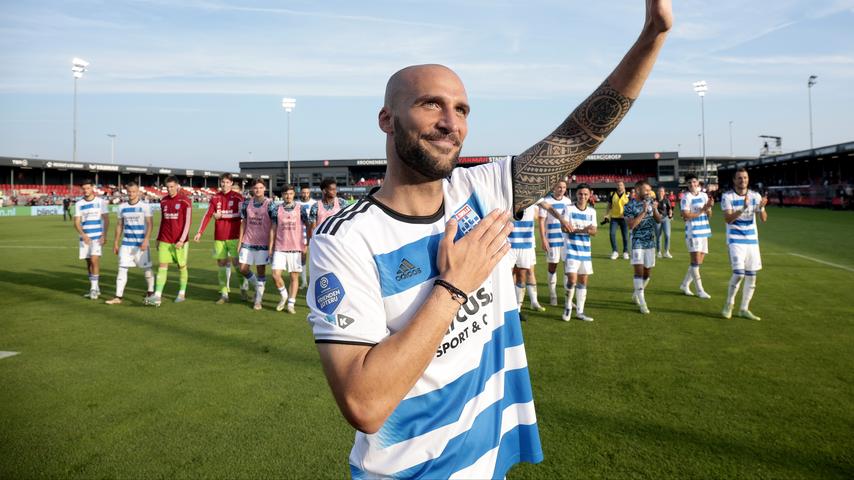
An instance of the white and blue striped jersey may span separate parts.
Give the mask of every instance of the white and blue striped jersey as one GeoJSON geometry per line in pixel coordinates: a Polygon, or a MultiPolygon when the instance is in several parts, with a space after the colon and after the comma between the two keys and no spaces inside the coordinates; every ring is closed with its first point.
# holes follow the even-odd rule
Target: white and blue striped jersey
{"type": "MultiPolygon", "coordinates": [[[[687,239],[696,238],[710,238],[712,235],[708,214],[702,214],[690,220],[685,220],[685,235],[687,239]]],[[[687,191],[683,196],[681,202],[681,210],[694,214],[701,213],[708,200],[708,195],[701,191],[696,194],[687,191]]]]}
{"type": "Polygon", "coordinates": [[[531,205],[523,211],[522,219],[513,222],[513,230],[509,236],[511,244],[511,248],[522,250],[534,248],[534,222],[536,213],[539,208],[535,205],[531,205]]]}
{"type": "Polygon", "coordinates": [[[146,219],[152,217],[151,207],[148,203],[138,200],[134,205],[127,202],[121,203],[118,210],[118,218],[122,221],[123,227],[122,246],[126,246],[137,247],[141,246],[145,237],[146,219]]]}
{"type": "MultiPolygon", "coordinates": [[[[546,222],[545,228],[550,248],[564,246],[564,238],[561,226],[560,221],[552,216],[548,211],[541,209],[538,216],[546,222]]],[[[573,201],[566,195],[559,200],[555,199],[551,193],[541,200],[551,205],[556,210],[558,214],[563,215],[567,207],[572,205],[573,201]]]]}
{"type": "MultiPolygon", "coordinates": [[[[105,234],[102,215],[108,215],[108,203],[103,199],[96,196],[91,201],[84,198],[79,199],[75,204],[75,212],[74,216],[80,218],[80,224],[83,231],[91,240],[99,240],[105,234]]],[[[83,237],[80,237],[81,242],[83,237]]]]}
{"type": "MultiPolygon", "coordinates": [[[[512,257],[505,256],[487,280],[469,296],[468,302],[459,309],[424,373],[377,432],[372,435],[357,431],[349,459],[352,478],[503,478],[510,467],[517,462],[539,462],[543,458],[512,275],[512,257]]],[[[433,216],[411,217],[393,211],[370,196],[343,209],[320,225],[311,240],[310,270],[311,280],[307,294],[308,316],[316,342],[366,345],[372,346],[405,328],[434,288],[433,281],[439,273],[435,260],[446,222],[455,217],[458,223],[457,239],[464,237],[492,209],[512,210],[512,185],[510,159],[470,168],[457,168],[443,183],[443,205],[433,216]]]]}
{"type": "MultiPolygon", "coordinates": [[[[757,192],[753,191],[748,191],[747,200],[748,204],[746,210],[734,221],[727,225],[727,244],[732,245],[736,244],[759,245],[757,224],[755,217],[762,199],[761,195],[757,192]]],[[[728,191],[722,196],[721,203],[721,208],[724,212],[739,209],[745,206],[745,197],[739,195],[733,191],[728,191]]]]}
{"type": "MultiPolygon", "coordinates": [[[[590,235],[582,233],[565,233],[566,249],[566,260],[592,261],[591,252],[591,239],[590,235]]],[[[564,218],[573,225],[574,229],[582,229],[589,226],[597,226],[597,216],[595,210],[592,206],[588,205],[584,210],[580,210],[576,205],[572,204],[566,210],[564,214],[564,218]]]]}

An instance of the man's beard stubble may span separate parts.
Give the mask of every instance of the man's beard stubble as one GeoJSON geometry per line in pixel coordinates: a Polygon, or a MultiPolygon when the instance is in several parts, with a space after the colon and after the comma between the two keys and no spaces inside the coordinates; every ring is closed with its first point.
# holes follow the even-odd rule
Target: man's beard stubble
{"type": "MultiPolygon", "coordinates": [[[[423,177],[428,181],[433,181],[443,179],[448,177],[457,164],[460,151],[459,148],[450,160],[447,165],[441,165],[439,160],[430,155],[419,143],[419,136],[414,137],[408,136],[406,130],[402,128],[399,119],[395,118],[394,123],[395,128],[394,139],[395,150],[399,158],[411,169],[423,177]]],[[[449,137],[459,142],[454,135],[447,135],[449,137]]],[[[446,136],[441,134],[437,134],[437,139],[446,136]]]]}

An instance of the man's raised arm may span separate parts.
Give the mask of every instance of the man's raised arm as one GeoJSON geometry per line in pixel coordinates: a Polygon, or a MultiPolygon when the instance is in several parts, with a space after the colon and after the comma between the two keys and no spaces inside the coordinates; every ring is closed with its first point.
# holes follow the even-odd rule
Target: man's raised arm
{"type": "Polygon", "coordinates": [[[643,29],[638,39],[612,73],[587,99],[582,102],[557,129],[544,139],[513,159],[514,212],[519,212],[543,196],[550,187],[574,171],[579,164],[601,144],[627,113],[633,102],[638,96],[654,64],[673,22],[671,0],[646,0],[646,16],[643,29]]]}

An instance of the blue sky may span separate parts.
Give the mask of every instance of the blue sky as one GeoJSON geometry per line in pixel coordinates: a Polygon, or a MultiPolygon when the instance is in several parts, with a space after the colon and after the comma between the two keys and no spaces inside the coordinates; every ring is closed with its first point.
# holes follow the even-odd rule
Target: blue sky
{"type": "MultiPolygon", "coordinates": [[[[110,133],[117,133],[116,156],[120,163],[233,170],[244,160],[269,161],[286,159],[286,116],[280,105],[283,95],[298,99],[291,119],[292,159],[319,159],[384,157],[384,139],[375,122],[387,76],[403,66],[418,63],[443,63],[455,69],[465,82],[473,109],[463,155],[517,154],[550,132],[613,68],[637,36],[643,19],[643,0],[579,1],[417,1],[331,2],[251,0],[29,1],[0,1],[0,154],[70,160],[72,144],[72,57],[81,57],[92,63],[79,85],[78,160],[98,162],[110,161],[110,133]]],[[[851,115],[854,101],[854,0],[796,1],[674,0],[676,25],[645,90],[627,118],[598,151],[602,152],[679,151],[683,155],[698,155],[699,103],[690,83],[702,79],[711,85],[706,101],[707,150],[711,154],[729,155],[729,121],[733,121],[735,155],[756,155],[760,134],[781,135],[786,152],[809,147],[806,79],[813,73],[820,78],[812,91],[816,146],[854,140],[851,115]]]]}

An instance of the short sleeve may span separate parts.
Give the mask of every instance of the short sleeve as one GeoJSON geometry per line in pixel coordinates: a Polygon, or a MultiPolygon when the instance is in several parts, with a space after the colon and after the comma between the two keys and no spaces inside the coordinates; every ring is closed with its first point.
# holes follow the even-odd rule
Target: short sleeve
{"type": "Polygon", "coordinates": [[[152,217],[152,209],[150,204],[145,202],[143,202],[143,211],[144,217],[148,218],[152,217]]]}
{"type": "Polygon", "coordinates": [[[477,192],[478,196],[484,204],[488,211],[483,213],[496,209],[512,210],[513,206],[511,169],[512,161],[509,156],[494,162],[469,168],[459,167],[454,169],[450,180],[451,184],[460,181],[469,182],[472,192],[477,192]]]}
{"type": "Polygon", "coordinates": [[[724,213],[725,212],[729,210],[732,210],[731,200],[731,196],[728,194],[724,194],[721,199],[721,209],[724,213]]]}
{"type": "Polygon", "coordinates": [[[240,205],[239,210],[241,220],[246,218],[246,212],[249,200],[243,200],[240,205]]]}
{"type": "Polygon", "coordinates": [[[310,268],[311,280],[306,297],[309,310],[308,320],[312,328],[316,343],[335,343],[373,345],[380,342],[389,335],[385,311],[375,265],[367,252],[361,255],[355,253],[355,245],[343,242],[333,235],[322,235],[311,238],[310,268]]]}
{"type": "Polygon", "coordinates": [[[635,204],[631,202],[630,202],[625,206],[624,211],[624,217],[628,218],[632,218],[636,217],[639,213],[640,212],[636,212],[635,204]]]}
{"type": "Polygon", "coordinates": [[[79,202],[75,202],[75,208],[74,217],[82,217],[82,214],[79,202]]]}
{"type": "Polygon", "coordinates": [[[319,202],[314,202],[316,203],[312,204],[309,210],[309,223],[312,224],[316,222],[319,202]]]}
{"type": "Polygon", "coordinates": [[[690,211],[690,206],[688,202],[688,197],[686,193],[685,195],[683,195],[680,201],[680,209],[683,211],[690,211]]]}

